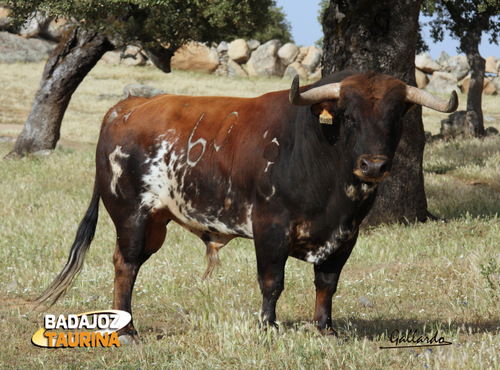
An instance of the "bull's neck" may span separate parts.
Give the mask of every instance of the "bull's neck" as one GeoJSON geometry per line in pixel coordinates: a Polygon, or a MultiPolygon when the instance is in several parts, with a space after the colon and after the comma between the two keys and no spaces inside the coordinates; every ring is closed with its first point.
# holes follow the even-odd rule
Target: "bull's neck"
{"type": "Polygon", "coordinates": [[[300,199],[304,198],[304,194],[307,194],[308,208],[322,210],[335,199],[336,203],[352,204],[353,200],[360,201],[364,199],[349,199],[345,189],[346,184],[360,185],[353,172],[353,163],[341,140],[334,144],[328,142],[324,136],[318,123],[310,120],[309,107],[301,107],[297,111],[294,130],[292,139],[288,146],[287,152],[282,162],[283,182],[292,195],[300,199]]]}

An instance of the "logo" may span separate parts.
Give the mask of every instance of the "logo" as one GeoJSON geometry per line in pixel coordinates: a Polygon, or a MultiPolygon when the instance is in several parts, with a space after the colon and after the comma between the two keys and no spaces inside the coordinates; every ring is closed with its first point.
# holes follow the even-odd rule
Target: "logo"
{"type": "Polygon", "coordinates": [[[396,346],[383,346],[378,348],[381,349],[409,348],[421,347],[444,346],[453,344],[452,342],[446,341],[443,336],[438,336],[438,329],[432,336],[426,335],[419,335],[416,330],[409,330],[404,333],[399,331],[398,329],[394,329],[391,333],[388,340],[396,346]]]}
{"type": "Polygon", "coordinates": [[[40,328],[32,337],[32,343],[37,346],[48,348],[99,347],[120,347],[117,331],[127,325],[131,321],[131,316],[128,312],[117,310],[103,310],[101,311],[93,311],[79,314],[59,315],[59,316],[48,314],[44,316],[44,327],[40,328]]]}

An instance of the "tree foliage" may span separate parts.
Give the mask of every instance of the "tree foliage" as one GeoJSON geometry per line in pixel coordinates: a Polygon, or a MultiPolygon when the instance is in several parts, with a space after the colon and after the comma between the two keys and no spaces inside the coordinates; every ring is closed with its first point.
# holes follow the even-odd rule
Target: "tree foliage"
{"type": "Polygon", "coordinates": [[[490,36],[489,41],[498,45],[498,39],[500,35],[500,0],[425,0],[423,6],[423,11],[425,15],[433,16],[433,20],[429,23],[431,27],[431,36],[436,41],[443,41],[446,30],[450,33],[451,37],[459,41],[459,52],[467,53],[468,49],[477,47],[477,41],[479,41],[483,32],[490,36]]]}
{"type": "Polygon", "coordinates": [[[88,0],[63,1],[57,0],[8,0],[14,11],[15,20],[22,22],[35,11],[40,11],[49,15],[73,20],[82,26],[107,35],[118,46],[129,42],[151,43],[159,43],[168,45],[173,49],[191,40],[210,42],[214,41],[231,40],[238,37],[282,37],[290,40],[290,28],[281,9],[277,8],[274,0],[114,0],[110,1],[88,0]]]}
{"type": "MultiPolygon", "coordinates": [[[[322,26],[323,24],[323,18],[326,11],[330,3],[330,0],[320,0],[318,4],[319,8],[318,13],[318,21],[322,26]]],[[[323,36],[315,42],[315,45],[320,48],[323,48],[324,36],[323,36]]]]}
{"type": "Polygon", "coordinates": [[[291,33],[291,25],[287,20],[282,7],[272,6],[269,10],[268,15],[268,22],[262,30],[257,30],[251,37],[263,43],[273,39],[278,39],[285,43],[293,41],[291,33]]]}
{"type": "Polygon", "coordinates": [[[277,8],[274,0],[75,0],[68,1],[51,0],[7,0],[12,10],[11,15],[19,25],[38,11],[49,17],[59,17],[67,19],[72,25],[66,30],[58,46],[48,60],[28,118],[24,128],[17,140],[14,149],[7,157],[11,158],[44,149],[53,149],[58,141],[63,115],[74,91],[105,52],[131,43],[140,44],[152,62],[164,72],[170,72],[170,61],[175,51],[181,46],[192,40],[205,42],[230,40],[240,37],[250,38],[260,32],[266,37],[275,37],[277,31],[284,30],[279,35],[289,37],[289,27],[281,8],[277,8]],[[270,34],[265,32],[270,26],[270,34]]]}
{"type": "Polygon", "coordinates": [[[443,41],[445,29],[450,32],[451,36],[459,41],[459,46],[457,51],[465,53],[471,69],[471,77],[469,90],[467,98],[467,120],[474,128],[474,135],[479,136],[484,135],[484,129],[482,107],[482,94],[485,71],[485,61],[479,52],[479,46],[483,33],[489,34],[491,43],[498,44],[498,39],[500,35],[500,0],[426,0],[423,6],[424,13],[435,16],[430,23],[431,27],[431,35],[435,41],[443,41]]]}

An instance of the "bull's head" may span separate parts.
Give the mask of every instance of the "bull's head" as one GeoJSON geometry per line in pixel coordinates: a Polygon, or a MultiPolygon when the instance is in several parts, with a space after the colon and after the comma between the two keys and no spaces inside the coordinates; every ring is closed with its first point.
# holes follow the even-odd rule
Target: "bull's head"
{"type": "Polygon", "coordinates": [[[333,123],[332,128],[328,130],[343,141],[349,153],[351,153],[354,166],[353,172],[361,181],[375,183],[380,181],[389,175],[392,160],[401,135],[402,118],[413,104],[418,104],[442,112],[449,113],[455,111],[458,105],[458,97],[454,91],[449,101],[437,97],[423,90],[407,85],[401,81],[390,76],[370,73],[352,75],[337,83],[331,83],[310,89],[301,93],[299,89],[299,81],[297,77],[293,81],[290,93],[290,102],[295,105],[310,105],[312,113],[320,117],[320,123],[333,123]]]}

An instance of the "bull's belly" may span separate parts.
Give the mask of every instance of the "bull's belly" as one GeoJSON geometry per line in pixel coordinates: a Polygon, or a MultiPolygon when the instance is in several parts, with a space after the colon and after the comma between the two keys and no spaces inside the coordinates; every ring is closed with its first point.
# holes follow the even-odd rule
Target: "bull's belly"
{"type": "Polygon", "coordinates": [[[150,209],[151,214],[167,211],[176,222],[198,235],[209,234],[225,235],[229,236],[251,238],[253,237],[251,217],[252,209],[251,205],[230,211],[226,210],[224,207],[220,208],[213,206],[205,208],[201,208],[193,201],[184,198],[181,193],[167,191],[159,194],[144,194],[145,199],[149,198],[152,205],[150,209]]]}

